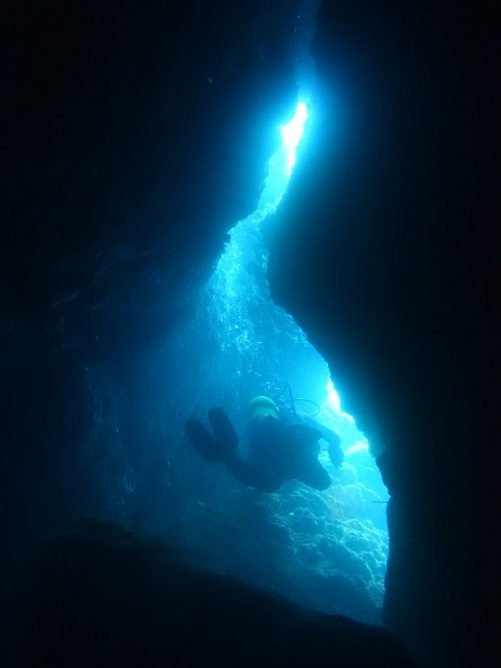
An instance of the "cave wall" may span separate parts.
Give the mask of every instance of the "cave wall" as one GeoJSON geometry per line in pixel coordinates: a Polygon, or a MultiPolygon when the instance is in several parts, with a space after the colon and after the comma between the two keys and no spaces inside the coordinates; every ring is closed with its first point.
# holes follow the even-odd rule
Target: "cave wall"
{"type": "MultiPolygon", "coordinates": [[[[96,420],[86,390],[89,368],[105,369],[111,387],[129,388],[137,380],[140,350],[162,341],[192,306],[186,295],[208,275],[230,225],[254,208],[273,146],[277,118],[288,111],[296,95],[295,56],[302,47],[301,2],[157,2],[142,8],[136,3],[22,3],[5,13],[5,52],[2,203],[3,241],[0,246],[1,324],[1,473],[3,614],[10,620],[20,591],[12,576],[36,544],[82,513],[101,513],[105,502],[79,458],[79,444],[96,420]]],[[[492,434],[489,408],[478,388],[492,386],[485,369],[496,336],[484,328],[491,290],[484,213],[473,186],[481,177],[469,168],[478,162],[479,99],[486,99],[491,43],[482,39],[477,9],[464,16],[459,8],[345,5],[325,2],[315,49],[321,84],[318,117],[322,141],[310,144],[297,164],[295,182],[282,213],[272,267],[274,294],[295,316],[329,362],[346,404],[374,443],[387,447],[379,462],[393,497],[391,517],[392,554],[388,577],[387,621],[418,655],[439,665],[473,654],[480,625],[476,616],[484,525],[482,445],[492,434]]]]}
{"type": "Polygon", "coordinates": [[[9,34],[5,52],[4,158],[7,169],[2,181],[2,213],[4,236],[0,249],[1,319],[2,429],[10,481],[18,474],[40,476],[36,466],[55,460],[88,424],[82,395],[88,367],[104,366],[117,384],[128,382],[133,364],[141,364],[139,350],[161,344],[181,317],[191,313],[193,290],[204,281],[223,246],[228,227],[255,207],[266,172],[266,160],[276,145],[276,120],[289,112],[296,97],[295,59],[304,42],[296,21],[302,3],[166,3],[158,1],[143,9],[135,3],[86,3],[82,5],[24,3],[4,15],[9,34]]]}
{"type": "Polygon", "coordinates": [[[305,139],[288,195],[277,216],[270,267],[272,294],[296,319],[327,360],[345,409],[354,415],[371,443],[392,498],[388,508],[390,543],[385,620],[425,666],[478,665],[493,620],[487,602],[489,550],[494,524],[488,505],[488,459],[495,434],[495,385],[491,367],[496,357],[494,317],[496,275],[493,250],[494,214],[488,156],[496,138],[489,103],[495,57],[486,4],[468,8],[442,4],[323,2],[313,49],[319,78],[310,138],[305,139]]]}
{"type": "MultiPolygon", "coordinates": [[[[145,355],[166,340],[176,323],[193,310],[192,293],[209,275],[231,225],[254,209],[266,172],[266,160],[277,146],[276,125],[292,109],[296,99],[295,62],[307,39],[299,19],[304,2],[151,2],[101,2],[69,3],[58,0],[49,4],[26,2],[1,10],[6,33],[3,45],[2,174],[2,242],[0,246],[0,396],[2,548],[3,611],[9,622],[19,598],[15,571],[21,569],[37,545],[83,514],[111,515],[110,485],[120,468],[121,451],[115,451],[116,426],[105,424],[108,397],[95,396],[92,385],[97,379],[129,409],[130,423],[138,411],[138,385],[145,380],[141,368],[145,355]],[[82,452],[98,428],[104,435],[92,452],[82,452]]],[[[128,435],[130,442],[148,438],[132,426],[128,435]]]]}

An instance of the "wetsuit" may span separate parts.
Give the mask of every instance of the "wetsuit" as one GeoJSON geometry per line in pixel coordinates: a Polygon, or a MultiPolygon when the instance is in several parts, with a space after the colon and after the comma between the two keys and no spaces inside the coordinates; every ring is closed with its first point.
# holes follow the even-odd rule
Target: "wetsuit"
{"type": "Polygon", "coordinates": [[[343,460],[339,445],[339,438],[335,433],[316,423],[307,423],[310,419],[305,419],[302,423],[286,424],[271,416],[251,419],[248,426],[249,460],[243,459],[238,452],[238,440],[233,427],[222,407],[210,410],[208,415],[214,436],[210,433],[200,421],[193,419],[188,420],[185,426],[186,433],[196,450],[208,461],[223,461],[234,477],[244,484],[267,492],[275,491],[287,480],[296,479],[315,489],[324,490],[330,486],[331,482],[330,476],[318,460],[320,449],[319,440],[325,437],[339,461],[332,461],[336,464],[343,460]],[[335,450],[335,446],[339,449],[339,453],[335,450]]]}

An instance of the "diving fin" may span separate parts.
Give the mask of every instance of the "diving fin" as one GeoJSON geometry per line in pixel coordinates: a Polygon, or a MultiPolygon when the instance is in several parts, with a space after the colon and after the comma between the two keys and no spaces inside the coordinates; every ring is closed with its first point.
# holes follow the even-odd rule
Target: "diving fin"
{"type": "Polygon", "coordinates": [[[224,450],[217,441],[200,421],[192,418],[187,421],[184,426],[186,434],[196,451],[208,462],[218,462],[224,460],[226,454],[224,450]]]}
{"type": "Polygon", "coordinates": [[[224,454],[224,456],[230,456],[236,452],[238,445],[238,441],[236,433],[226,413],[221,407],[209,409],[208,416],[214,435],[219,447],[224,454]]]}

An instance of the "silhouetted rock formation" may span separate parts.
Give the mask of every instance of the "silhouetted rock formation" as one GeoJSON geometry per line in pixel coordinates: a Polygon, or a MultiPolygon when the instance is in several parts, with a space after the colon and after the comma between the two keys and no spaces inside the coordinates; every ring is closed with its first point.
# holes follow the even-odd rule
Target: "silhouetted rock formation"
{"type": "Polygon", "coordinates": [[[332,617],[306,612],[283,599],[247,586],[238,581],[197,571],[182,564],[167,546],[155,540],[136,535],[115,525],[86,520],[79,523],[45,551],[34,587],[33,606],[30,610],[20,664],[26,666],[68,665],[77,666],[213,666],[275,666],[279,665],[316,666],[403,668],[411,665],[398,645],[387,632],[340,617],[332,617]]]}
{"type": "Polygon", "coordinates": [[[295,182],[280,212],[271,263],[271,293],[297,320],[329,363],[346,410],[353,414],[374,448],[392,499],[389,508],[390,547],[385,620],[427,666],[478,665],[490,622],[484,593],[495,583],[486,576],[488,541],[493,534],[487,499],[489,458],[496,432],[495,383],[491,368],[498,355],[495,332],[496,272],[492,253],[494,212],[487,150],[493,150],[495,113],[484,103],[492,84],[495,41],[484,5],[458,8],[447,3],[323,3],[314,51],[322,87],[317,131],[322,140],[314,141],[298,162],[295,182]]]}

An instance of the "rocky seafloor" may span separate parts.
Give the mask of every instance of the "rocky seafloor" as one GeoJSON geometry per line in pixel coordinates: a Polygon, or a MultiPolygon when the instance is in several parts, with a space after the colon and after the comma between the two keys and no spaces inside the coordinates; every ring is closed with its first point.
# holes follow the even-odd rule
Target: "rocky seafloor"
{"type": "MultiPolygon", "coordinates": [[[[337,472],[333,485],[326,492],[318,492],[296,482],[289,482],[276,494],[267,494],[244,488],[230,489],[203,499],[193,499],[175,516],[175,543],[197,564],[214,571],[233,575],[284,595],[309,609],[336,614],[343,614],[364,622],[380,623],[388,549],[388,533],[377,525],[377,513],[384,512],[377,495],[357,479],[355,466],[345,462],[337,472]]],[[[371,455],[364,453],[368,461],[371,455]]]]}

